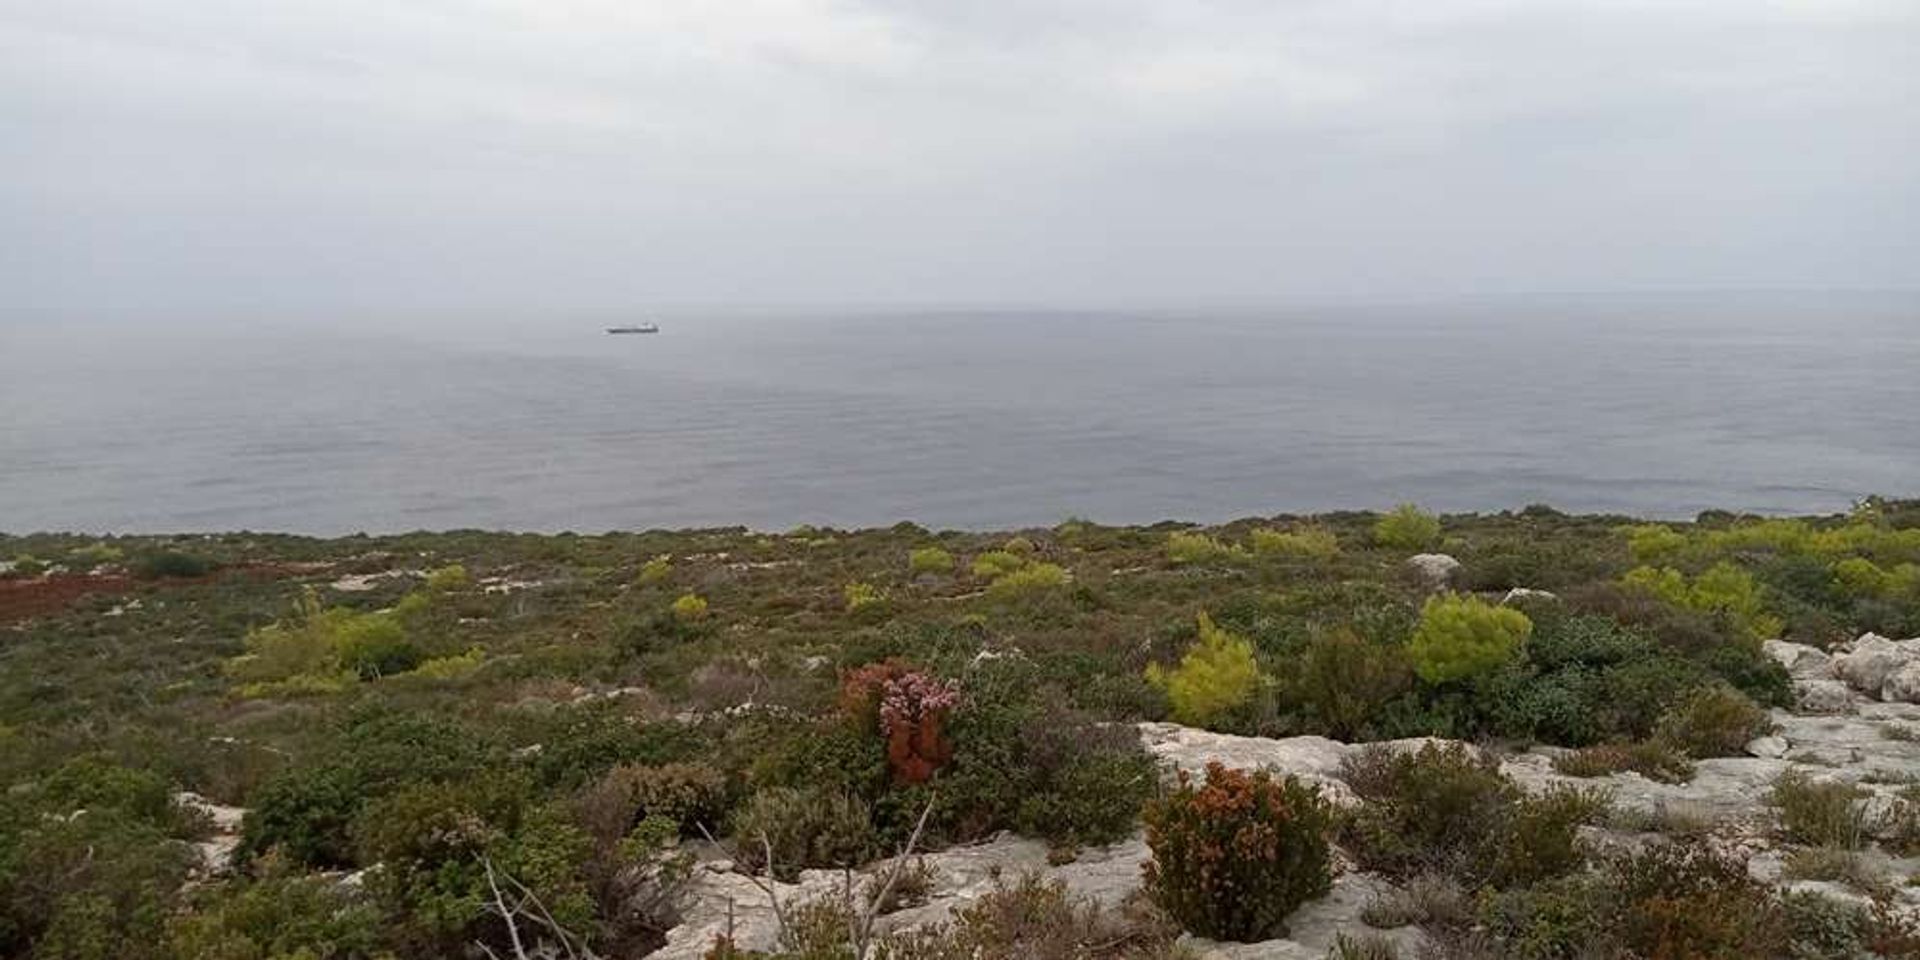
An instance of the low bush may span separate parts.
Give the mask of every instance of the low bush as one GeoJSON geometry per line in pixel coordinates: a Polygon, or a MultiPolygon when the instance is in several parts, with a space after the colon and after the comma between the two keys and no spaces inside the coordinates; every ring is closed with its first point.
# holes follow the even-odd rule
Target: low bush
{"type": "Polygon", "coordinates": [[[1166,552],[1169,562],[1178,565],[1198,564],[1228,560],[1243,555],[1244,551],[1240,548],[1226,544],[1211,536],[1198,532],[1177,531],[1169,534],[1166,546],[1166,552]]]}
{"type": "Polygon", "coordinates": [[[1853,784],[1815,781],[1799,770],[1789,770],[1777,778],[1767,798],[1768,804],[1775,809],[1782,834],[1792,842],[1852,850],[1862,847],[1870,836],[1869,815],[1863,802],[1868,793],[1853,784]]]}
{"type": "Polygon", "coordinates": [[[672,576],[673,567],[669,558],[663,556],[650,559],[642,565],[636,577],[636,581],[643,586],[664,583],[672,576]]]}
{"type": "Polygon", "coordinates": [[[1676,560],[1688,545],[1688,537],[1664,524],[1643,524],[1630,527],[1625,531],[1629,553],[1635,563],[1643,565],[1665,564],[1676,560]]]}
{"type": "Polygon", "coordinates": [[[885,594],[878,588],[866,582],[855,582],[845,585],[843,592],[846,610],[850,613],[857,613],[865,609],[877,607],[885,603],[885,594]]]}
{"type": "Polygon", "coordinates": [[[1251,943],[1286,934],[1285,919],[1304,901],[1323,895],[1331,887],[1329,832],[1332,825],[1332,811],[1315,790],[1290,777],[1277,782],[1265,770],[1251,774],[1209,764],[1203,784],[1196,786],[1183,770],[1177,788],[1146,808],[1147,842],[1153,856],[1145,868],[1146,891],[1181,925],[1198,936],[1251,943]]]}
{"type": "Polygon", "coordinates": [[[695,623],[705,620],[709,614],[709,603],[705,598],[693,593],[686,593],[674,600],[670,608],[674,618],[683,623],[695,623]]]}
{"type": "Polygon", "coordinates": [[[1284,699],[1303,714],[1308,728],[1339,740],[1362,739],[1370,722],[1386,704],[1410,690],[1414,677],[1404,646],[1369,642],[1347,629],[1336,629],[1316,634],[1281,682],[1284,699]]]}
{"type": "Polygon", "coordinates": [[[1657,727],[1657,738],[1696,759],[1744,755],[1746,744],[1770,731],[1772,724],[1766,713],[1740,692],[1729,687],[1716,685],[1698,689],[1662,716],[1657,727]]]}
{"type": "Polygon", "coordinates": [[[1439,519],[1422,511],[1414,504],[1406,503],[1379,517],[1373,528],[1373,537],[1378,544],[1391,548],[1409,550],[1429,549],[1439,544],[1443,528],[1439,519]]]}
{"type": "Polygon", "coordinates": [[[1766,611],[1761,588],[1750,573],[1730,562],[1722,561],[1690,579],[1674,568],[1639,567],[1627,573],[1621,581],[1629,587],[1645,591],[1671,604],[1715,616],[1724,617],[1748,640],[1777,636],[1782,627],[1781,621],[1766,611]]]}
{"type": "Polygon", "coordinates": [[[1271,557],[1290,557],[1327,561],[1339,553],[1338,537],[1330,530],[1320,526],[1305,526],[1291,531],[1268,528],[1256,528],[1250,535],[1250,544],[1255,555],[1271,557]]]}
{"type": "Polygon", "coordinates": [[[750,871],[769,871],[780,879],[791,882],[802,868],[860,867],[881,850],[868,805],[861,799],[832,791],[771,788],[754,793],[735,812],[729,827],[737,860],[750,871]]]}
{"type": "Polygon", "coordinates": [[[1362,867],[1402,878],[1433,873],[1457,878],[1470,885],[1489,883],[1499,886],[1530,883],[1571,871],[1584,861],[1585,852],[1577,840],[1577,828],[1602,814],[1605,802],[1595,793],[1567,790],[1529,798],[1498,772],[1496,763],[1478,758],[1467,746],[1426,744],[1417,752],[1374,747],[1347,761],[1346,779],[1365,804],[1350,813],[1342,825],[1347,844],[1362,867]]]}
{"type": "Polygon", "coordinates": [[[1556,756],[1551,764],[1557,772],[1573,777],[1596,777],[1630,771],[1662,783],[1683,783],[1692,778],[1694,770],[1692,762],[1669,743],[1657,740],[1634,743],[1607,743],[1578,749],[1556,756]]]}
{"type": "Polygon", "coordinates": [[[1198,616],[1199,639],[1174,669],[1168,670],[1157,664],[1149,665],[1146,674],[1148,681],[1166,691],[1174,720],[1187,725],[1218,729],[1243,718],[1243,712],[1253,701],[1263,682],[1252,646],[1249,642],[1216,626],[1208,615],[1203,613],[1198,616]]]}
{"type": "Polygon", "coordinates": [[[725,776],[710,766],[696,763],[671,763],[657,766],[624,764],[615,767],[574,797],[577,820],[601,843],[610,844],[625,836],[648,817],[659,817],[673,824],[677,829],[697,837],[703,827],[717,831],[727,809],[725,776]]]}
{"type": "Polygon", "coordinates": [[[381,916],[367,900],[332,878],[298,874],[276,860],[260,863],[254,879],[238,879],[196,892],[189,912],[174,917],[168,928],[168,946],[175,957],[202,960],[358,960],[378,955],[381,929],[381,916]]]}
{"type": "Polygon", "coordinates": [[[216,564],[210,559],[193,554],[171,550],[160,550],[142,554],[136,558],[131,567],[132,574],[141,579],[158,579],[173,578],[188,579],[206,576],[216,568],[216,564]]]}
{"type": "Polygon", "coordinates": [[[987,592],[990,597],[999,600],[1015,600],[1064,587],[1069,583],[1069,575],[1063,567],[1049,563],[1033,563],[997,576],[988,587],[987,592]]]}
{"type": "Polygon", "coordinates": [[[978,556],[971,565],[971,571],[974,577],[992,580],[1008,575],[1027,566],[1028,561],[1025,556],[1007,551],[988,551],[978,556]]]}
{"type": "Polygon", "coordinates": [[[1408,650],[1415,671],[1425,682],[1437,684],[1463,680],[1501,667],[1516,656],[1533,630],[1529,617],[1515,609],[1491,605],[1476,597],[1447,593],[1428,598],[1408,650]]]}
{"type": "Polygon", "coordinates": [[[909,556],[909,570],[915,574],[950,574],[955,568],[955,560],[952,554],[945,550],[937,547],[927,547],[913,550],[909,556]]]}

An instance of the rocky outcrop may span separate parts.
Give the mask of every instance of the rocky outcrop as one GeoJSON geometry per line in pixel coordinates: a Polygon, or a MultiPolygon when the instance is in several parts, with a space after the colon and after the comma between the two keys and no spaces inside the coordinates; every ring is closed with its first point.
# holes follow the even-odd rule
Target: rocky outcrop
{"type": "Polygon", "coordinates": [[[1832,660],[1827,653],[1808,645],[1778,640],[1763,641],[1762,649],[1765,654],[1781,664],[1787,671],[1790,677],[1796,680],[1825,680],[1834,678],[1832,660]]]}
{"type": "Polygon", "coordinates": [[[1432,589],[1439,589],[1448,586],[1457,572],[1462,566],[1461,562],[1448,554],[1424,553],[1411,556],[1406,562],[1407,567],[1432,589]]]}
{"type": "MultiPolygon", "coordinates": [[[[1701,760],[1687,783],[1667,784],[1630,772],[1594,778],[1571,778],[1552,768],[1559,749],[1545,747],[1501,758],[1501,771],[1530,793],[1565,787],[1601,789],[1623,811],[1658,819],[1680,818],[1717,823],[1757,879],[1792,885],[1780,875],[1785,853],[1770,847],[1772,813],[1765,800],[1780,774],[1797,769],[1816,779],[1855,783],[1868,792],[1869,810],[1885,810],[1903,785],[1920,779],[1920,705],[1860,699],[1840,681],[1813,677],[1815,661],[1792,644],[1769,644],[1768,652],[1811,685],[1837,684],[1855,713],[1837,716],[1774,711],[1775,731],[1747,745],[1748,756],[1701,760]]],[[[1039,841],[1004,835],[985,843],[924,855],[931,879],[927,901],[881,918],[882,931],[909,929],[941,921],[992,890],[997,878],[1010,882],[1029,872],[1064,883],[1073,893],[1113,909],[1139,891],[1148,851],[1142,838],[1084,851],[1070,864],[1049,864],[1047,847],[1039,841]]],[[[1346,760],[1377,744],[1351,744],[1316,736],[1275,739],[1227,735],[1165,723],[1142,723],[1138,728],[1143,746],[1168,770],[1200,774],[1211,761],[1238,769],[1267,769],[1316,784],[1337,804],[1361,802],[1344,779],[1346,760]]],[[[1352,871],[1339,875],[1328,895],[1304,905],[1288,919],[1288,937],[1256,944],[1230,944],[1187,938],[1197,955],[1208,960],[1321,960],[1337,937],[1380,936],[1398,943],[1403,956],[1418,955],[1418,929],[1372,930],[1359,919],[1367,903],[1394,890],[1383,877],[1352,871]]],[[[657,955],[665,960],[698,960],[718,935],[731,929],[736,943],[748,949],[767,949],[777,939],[778,923],[764,891],[725,861],[711,861],[696,871],[684,898],[683,920],[657,955]]],[[[804,871],[795,884],[774,884],[783,905],[842,896],[847,876],[834,871],[804,871]]],[[[1920,910],[1920,890],[1903,882],[1916,863],[1876,855],[1864,858],[1911,909],[1920,910]]],[[[1622,828],[1586,827],[1582,836],[1599,849],[1639,849],[1651,836],[1622,828]]],[[[857,899],[879,871],[872,867],[852,875],[857,899]]],[[[1438,740],[1385,741],[1387,749],[1413,750],[1438,740]]],[[[1820,888],[1816,891],[1853,898],[1851,891],[1820,888]]]]}
{"type": "Polygon", "coordinates": [[[1837,649],[1831,660],[1833,675],[1866,696],[1883,701],[1920,703],[1920,638],[1896,641],[1869,632],[1837,649]]]}
{"type": "Polygon", "coordinates": [[[178,792],[172,798],[176,805],[204,819],[210,828],[206,837],[193,845],[199,857],[199,873],[215,877],[231,871],[232,859],[241,839],[241,833],[246,809],[218,804],[194,792],[178,792]]]}

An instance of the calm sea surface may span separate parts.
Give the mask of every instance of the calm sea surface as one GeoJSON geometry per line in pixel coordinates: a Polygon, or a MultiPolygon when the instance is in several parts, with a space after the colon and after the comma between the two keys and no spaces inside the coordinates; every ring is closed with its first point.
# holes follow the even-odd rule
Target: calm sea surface
{"type": "Polygon", "coordinates": [[[1683,517],[1710,506],[1778,513],[1840,510],[1863,493],[1920,494],[1920,299],[1799,297],[1787,303],[1511,302],[1492,307],[1122,313],[660,314],[661,335],[608,337],[599,328],[627,317],[527,318],[341,327],[13,322],[0,327],[0,529],[144,532],[252,529],[328,534],[464,527],[589,531],[706,525],[880,525],[908,519],[939,528],[1051,524],[1071,515],[1124,523],[1377,507],[1411,499],[1435,509],[1506,509],[1540,501],[1569,509],[1683,517]]]}

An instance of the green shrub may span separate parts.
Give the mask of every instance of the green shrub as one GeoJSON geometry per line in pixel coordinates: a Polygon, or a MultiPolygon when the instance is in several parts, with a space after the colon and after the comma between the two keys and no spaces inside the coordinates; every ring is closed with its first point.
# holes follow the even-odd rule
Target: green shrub
{"type": "Polygon", "coordinates": [[[938,547],[927,547],[913,550],[909,556],[909,568],[913,574],[944,574],[952,572],[955,567],[955,559],[951,553],[938,547]]]}
{"type": "Polygon", "coordinates": [[[1166,554],[1170,562],[1177,565],[1216,562],[1234,558],[1245,553],[1239,548],[1225,544],[1215,538],[1199,532],[1176,531],[1169,535],[1166,546],[1166,554]]]}
{"type": "Polygon", "coordinates": [[[1176,721],[1187,725],[1212,728],[1228,723],[1253,701],[1263,682],[1251,643],[1216,626],[1208,615],[1203,613],[1198,616],[1199,642],[1185,654],[1177,667],[1170,671],[1157,664],[1149,665],[1146,674],[1148,681],[1165,690],[1176,721]]]}
{"type": "Polygon", "coordinates": [[[1438,518],[1422,511],[1414,504],[1404,503],[1380,517],[1374,525],[1373,534],[1376,543],[1390,548],[1414,550],[1428,549],[1438,544],[1442,533],[1442,526],[1438,518]]]}
{"type": "Polygon", "coordinates": [[[1413,676],[1405,648],[1394,644],[1376,644],[1363,639],[1350,630],[1338,629],[1319,633],[1311,640],[1295,665],[1282,681],[1287,700],[1312,718],[1314,728],[1328,736],[1344,740],[1357,739],[1381,708],[1413,687],[1413,676]]]}
{"type": "Polygon", "coordinates": [[[579,823],[599,842],[608,846],[627,835],[644,820],[657,816],[674,825],[676,829],[697,837],[703,826],[715,831],[726,809],[726,784],[724,775],[710,766],[698,763],[670,763],[657,766],[623,764],[615,767],[575,796],[574,806],[579,823]]]}
{"type": "Polygon", "coordinates": [[[1695,758],[1742,756],[1746,744],[1772,730],[1772,725],[1766,713],[1740,692],[1729,687],[1715,685],[1701,688],[1661,717],[1657,730],[1657,737],[1695,758]]]}
{"type": "Polygon", "coordinates": [[[642,565],[636,577],[637,582],[643,585],[649,585],[663,583],[671,577],[673,569],[671,561],[668,557],[662,556],[650,559],[642,565]]]}
{"type": "Polygon", "coordinates": [[[354,866],[357,862],[349,828],[367,802],[414,783],[471,776],[490,764],[490,752],[484,743],[463,727],[432,715],[368,710],[350,717],[329,752],[271,777],[248,797],[239,855],[243,860],[279,847],[294,863],[318,867],[354,866]]]}
{"type": "Polygon", "coordinates": [[[1347,844],[1363,867],[1400,877],[1436,874],[1498,886],[1532,883],[1573,870],[1583,864],[1586,852],[1577,840],[1577,828],[1599,816],[1606,807],[1600,794],[1573,789],[1528,797],[1499,773],[1497,763],[1479,758],[1463,744],[1428,744],[1416,752],[1373,746],[1348,761],[1345,773],[1350,785],[1365,804],[1349,814],[1343,826],[1347,844]]]}
{"type": "Polygon", "coordinates": [[[1277,783],[1266,770],[1250,774],[1213,763],[1206,770],[1205,783],[1197,788],[1183,770],[1177,788],[1146,808],[1147,842],[1153,857],[1144,869],[1147,893],[1189,932],[1214,939],[1253,942],[1285,935],[1285,920],[1301,903],[1325,894],[1331,887],[1329,832],[1334,817],[1316,790],[1290,777],[1277,783]]]}
{"type": "Polygon", "coordinates": [[[1792,842],[1845,849],[1857,849],[1864,845],[1869,835],[1868,813],[1862,801],[1868,793],[1853,784],[1837,782],[1815,782],[1800,770],[1789,770],[1777,778],[1766,800],[1776,811],[1781,832],[1792,842]]]}
{"type": "Polygon", "coordinates": [[[260,866],[258,880],[236,880],[198,892],[191,911],[175,916],[168,929],[169,948],[176,957],[200,960],[357,960],[377,955],[380,919],[373,907],[332,878],[297,874],[274,862],[260,866]]]}
{"type": "Polygon", "coordinates": [[[1028,562],[1024,556],[1007,551],[991,551],[977,556],[971,567],[973,576],[990,580],[997,579],[1024,568],[1028,562]]]}
{"type": "Polygon", "coordinates": [[[1669,743],[1657,740],[1637,743],[1610,743],[1586,747],[1556,756],[1553,761],[1554,770],[1563,774],[1576,777],[1598,777],[1626,771],[1636,772],[1652,780],[1667,783],[1683,783],[1692,778],[1694,770],[1692,762],[1669,743]]]}
{"type": "Polygon", "coordinates": [[[1628,572],[1622,579],[1627,586],[1643,590],[1671,604],[1700,612],[1724,617],[1748,639],[1777,636],[1782,627],[1781,621],[1765,611],[1760,587],[1751,574],[1729,562],[1723,560],[1690,580],[1681,572],[1672,568],[1639,567],[1628,572]]]}
{"type": "Polygon", "coordinates": [[[1408,650],[1416,673],[1428,683],[1445,683],[1465,679],[1500,667],[1514,657],[1531,634],[1533,625],[1526,615],[1511,608],[1491,605],[1475,597],[1448,593],[1428,598],[1408,650]]]}
{"type": "Polygon", "coordinates": [[[850,613],[858,612],[864,609],[876,607],[886,602],[885,594],[878,588],[864,582],[856,582],[845,585],[844,592],[846,610],[850,613]]]}
{"type": "Polygon", "coordinates": [[[468,589],[472,584],[472,579],[465,567],[459,564],[453,564],[430,571],[425,578],[424,587],[432,593],[445,593],[468,589]]]}
{"type": "Polygon", "coordinates": [[[1037,546],[1028,538],[1024,536],[1015,536],[1006,541],[1001,548],[1004,552],[1023,558],[1031,559],[1037,552],[1037,546]]]}
{"type": "Polygon", "coordinates": [[[1287,531],[1270,528],[1257,528],[1249,535],[1253,553],[1263,556],[1308,558],[1318,560],[1329,560],[1339,553],[1337,536],[1325,527],[1315,525],[1287,531]]]}
{"type": "Polygon", "coordinates": [[[705,620],[709,613],[709,602],[704,598],[692,592],[680,596],[671,604],[671,611],[675,619],[682,623],[692,624],[705,620]]]}
{"type": "Polygon", "coordinates": [[[1678,557],[1689,543],[1685,535],[1663,524],[1643,524],[1627,528],[1626,532],[1629,554],[1635,563],[1645,565],[1660,564],[1670,562],[1678,557]]]}
{"type": "Polygon", "coordinates": [[[770,788],[754,793],[735,813],[730,826],[736,859],[750,871],[770,870],[776,877],[791,882],[802,868],[858,867],[871,859],[880,849],[868,805],[856,797],[829,791],[770,788]],[[772,857],[771,865],[766,858],[769,849],[772,857]]]}
{"type": "Polygon", "coordinates": [[[562,927],[574,931],[590,931],[598,919],[596,903],[585,883],[584,868],[592,851],[591,839],[553,808],[534,804],[530,783],[521,777],[490,775],[474,780],[411,785],[369,804],[355,820],[353,831],[363,862],[380,865],[367,874],[366,889],[377,905],[398,922],[393,936],[404,955],[448,955],[476,942],[506,948],[508,936],[488,919],[493,885],[523,884],[562,927]]]}
{"type": "Polygon", "coordinates": [[[1034,563],[1000,575],[987,588],[988,596],[999,600],[1017,599],[1062,588],[1068,584],[1069,577],[1065,568],[1049,563],[1034,563]]]}
{"type": "Polygon", "coordinates": [[[214,562],[206,558],[187,553],[169,550],[162,550],[143,554],[131,565],[134,576],[143,579],[181,578],[198,578],[211,573],[216,567],[214,562]]]}
{"type": "Polygon", "coordinates": [[[1613,927],[1632,956],[1738,960],[1775,956],[1785,941],[1784,923],[1771,892],[1748,876],[1745,864],[1697,844],[1654,844],[1615,863],[1607,873],[1608,897],[1618,904],[1613,927]]]}

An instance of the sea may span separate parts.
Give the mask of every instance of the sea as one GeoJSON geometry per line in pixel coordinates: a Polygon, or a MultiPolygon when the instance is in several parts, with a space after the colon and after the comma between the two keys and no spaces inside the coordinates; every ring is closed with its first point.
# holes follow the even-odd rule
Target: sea
{"type": "Polygon", "coordinates": [[[171,318],[0,316],[0,532],[160,533],[253,530],[325,535],[467,528],[552,532],[731,526],[780,531],[802,524],[848,528],[912,521],[931,528],[1006,529],[1051,525],[1072,516],[1106,523],[1197,522],[1416,503],[1438,511],[1498,511],[1542,502],[1564,510],[1681,518],[1712,508],[1770,514],[1839,512],[1864,495],[1920,495],[1920,294],[1568,296],[1360,305],[1154,309],[702,309],[409,316],[171,318]],[[604,326],[657,321],[659,334],[608,336],[604,326]]]}

